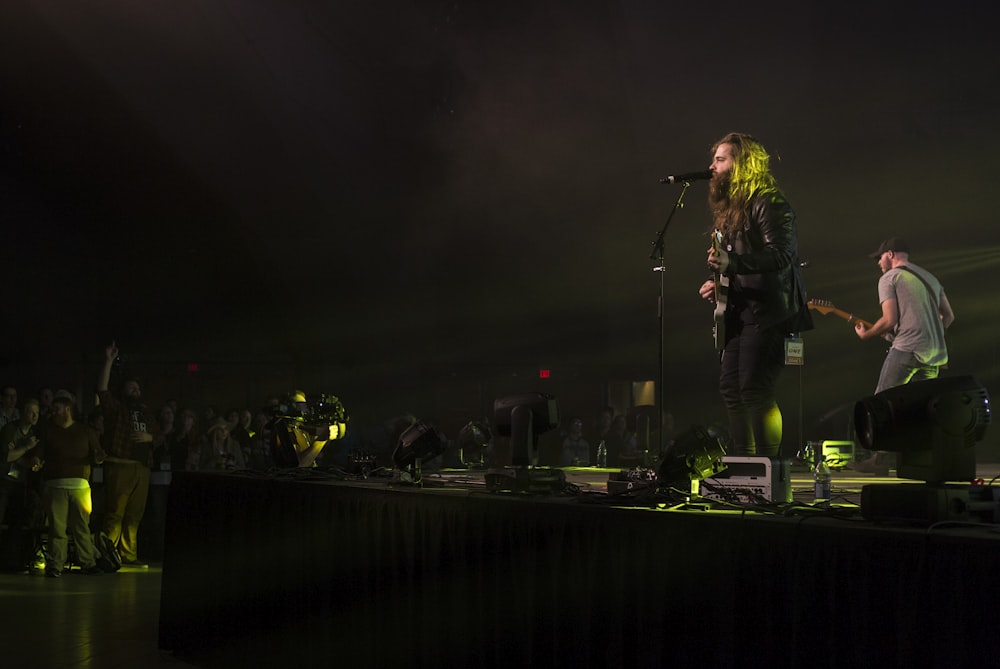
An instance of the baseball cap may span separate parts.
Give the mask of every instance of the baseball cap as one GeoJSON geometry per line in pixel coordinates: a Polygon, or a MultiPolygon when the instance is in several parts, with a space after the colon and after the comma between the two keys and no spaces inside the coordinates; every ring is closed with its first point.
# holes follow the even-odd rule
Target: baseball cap
{"type": "Polygon", "coordinates": [[[879,258],[884,252],[891,251],[905,253],[910,253],[909,246],[905,240],[899,237],[890,237],[882,242],[879,246],[877,251],[870,254],[870,258],[879,258]]]}
{"type": "Polygon", "coordinates": [[[64,389],[60,389],[55,393],[53,397],[53,401],[57,400],[64,401],[70,404],[75,403],[75,396],[71,393],[64,389]]]}

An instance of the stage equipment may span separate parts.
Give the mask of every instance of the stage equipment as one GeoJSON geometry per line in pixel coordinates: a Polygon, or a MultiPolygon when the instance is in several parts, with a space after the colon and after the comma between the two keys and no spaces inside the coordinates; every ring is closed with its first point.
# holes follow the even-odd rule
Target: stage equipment
{"type": "Polygon", "coordinates": [[[337,396],[330,394],[318,394],[311,400],[307,400],[306,394],[300,390],[294,390],[283,397],[273,409],[273,414],[277,416],[300,419],[304,423],[308,425],[329,424],[342,424],[348,422],[349,417],[343,405],[337,396]]]}
{"type": "Polygon", "coordinates": [[[659,488],[677,488],[685,490],[691,488],[691,482],[714,476],[725,469],[723,462],[725,451],[718,436],[701,426],[695,425],[679,435],[662,459],[657,469],[657,482],[659,488]]]}
{"type": "Polygon", "coordinates": [[[317,443],[330,441],[331,427],[337,426],[335,440],[343,439],[347,430],[348,415],[343,405],[335,395],[318,394],[310,403],[302,390],[293,390],[284,396],[272,409],[272,416],[268,428],[271,433],[270,448],[274,464],[279,467],[312,467],[316,454],[300,458],[300,454],[306,452],[309,446],[317,443]]]}
{"type": "Polygon", "coordinates": [[[655,471],[647,468],[639,467],[610,473],[607,484],[608,495],[641,494],[655,492],[657,484],[657,476],[655,471]]]}
{"type": "Polygon", "coordinates": [[[561,469],[553,468],[504,467],[487,470],[484,475],[484,481],[489,492],[518,492],[536,494],[548,494],[561,492],[565,490],[567,486],[565,472],[561,469]]]}
{"type": "Polygon", "coordinates": [[[469,421],[458,433],[457,442],[459,459],[463,467],[470,468],[484,468],[487,455],[492,438],[492,433],[487,423],[479,421],[469,421]]]}
{"type": "Polygon", "coordinates": [[[948,481],[968,481],[975,478],[975,458],[974,445],[983,438],[991,419],[988,391],[971,376],[960,376],[916,382],[893,388],[858,401],[855,406],[855,423],[859,445],[872,451],[893,451],[897,453],[897,477],[936,483],[948,481]]]}
{"type": "Polygon", "coordinates": [[[969,493],[968,486],[954,485],[890,484],[870,484],[862,487],[861,502],[862,515],[865,519],[878,522],[896,522],[926,524],[945,521],[969,521],[969,493]]]}
{"type": "Polygon", "coordinates": [[[349,418],[345,408],[338,397],[330,394],[318,394],[314,400],[308,402],[303,414],[303,418],[306,424],[318,424],[322,423],[335,424],[343,424],[348,422],[349,418]]]}
{"type": "Polygon", "coordinates": [[[859,445],[873,451],[891,451],[897,454],[897,477],[923,481],[923,484],[871,484],[862,487],[861,512],[865,519],[929,524],[935,522],[967,519],[970,512],[970,482],[976,477],[975,444],[982,440],[991,419],[988,391],[970,375],[916,382],[893,388],[860,400],[855,406],[855,422],[859,445]]]}
{"type": "Polygon", "coordinates": [[[725,456],[721,459],[724,470],[715,476],[703,478],[699,486],[699,495],[703,497],[744,504],[757,503],[761,501],[790,503],[792,499],[792,492],[789,460],[759,456],[725,456]]]}
{"type": "Polygon", "coordinates": [[[558,409],[555,397],[547,393],[530,392],[497,399],[494,403],[494,422],[497,435],[510,437],[512,467],[498,467],[487,471],[484,479],[489,491],[511,491],[537,493],[563,491],[566,486],[565,473],[560,469],[533,468],[531,465],[535,451],[535,437],[557,427],[559,423],[558,409]]]}
{"type": "Polygon", "coordinates": [[[351,474],[362,478],[367,479],[370,473],[378,467],[377,462],[377,456],[365,449],[351,449],[347,455],[347,471],[351,474]]]}
{"type": "Polygon", "coordinates": [[[404,431],[401,435],[392,456],[394,463],[401,473],[401,482],[419,485],[422,481],[421,463],[438,456],[444,451],[446,444],[446,439],[435,427],[422,421],[418,421],[404,431]]]}
{"type": "Polygon", "coordinates": [[[814,468],[818,457],[822,457],[831,470],[841,470],[854,459],[855,445],[853,441],[843,440],[825,440],[821,441],[809,441],[804,449],[796,455],[814,468]]]}
{"type": "Polygon", "coordinates": [[[498,399],[494,401],[494,421],[498,435],[511,437],[512,466],[530,466],[535,447],[535,437],[557,427],[559,423],[558,409],[555,397],[545,393],[531,392],[498,399]]]}

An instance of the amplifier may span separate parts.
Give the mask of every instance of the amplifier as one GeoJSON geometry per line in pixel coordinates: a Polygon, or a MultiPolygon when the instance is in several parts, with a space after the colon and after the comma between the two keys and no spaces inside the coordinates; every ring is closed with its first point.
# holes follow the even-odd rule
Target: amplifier
{"type": "Polygon", "coordinates": [[[792,501],[792,490],[790,478],[790,461],[786,459],[770,458],[762,456],[723,456],[722,463],[726,468],[711,478],[707,478],[700,482],[699,493],[701,497],[746,504],[758,502],[762,500],[787,503],[792,501]]]}

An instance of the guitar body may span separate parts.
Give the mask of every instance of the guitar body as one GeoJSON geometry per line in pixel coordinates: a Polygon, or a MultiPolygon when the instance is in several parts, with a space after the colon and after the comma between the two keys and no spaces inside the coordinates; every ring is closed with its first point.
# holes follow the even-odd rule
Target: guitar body
{"type": "MultiPolygon", "coordinates": [[[[727,342],[726,331],[726,314],[728,303],[728,294],[730,282],[729,277],[719,273],[714,273],[715,297],[714,322],[713,329],[715,348],[721,352],[727,342]]],[[[720,230],[714,230],[712,234],[712,247],[716,253],[721,252],[722,236],[720,230]]]]}

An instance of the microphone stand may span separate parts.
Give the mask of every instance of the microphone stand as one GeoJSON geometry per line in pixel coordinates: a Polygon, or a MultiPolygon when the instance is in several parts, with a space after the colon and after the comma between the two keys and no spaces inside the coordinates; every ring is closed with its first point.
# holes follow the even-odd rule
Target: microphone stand
{"type": "Polygon", "coordinates": [[[666,444],[664,431],[665,425],[664,417],[665,361],[664,349],[665,327],[664,307],[665,291],[664,238],[666,232],[674,215],[678,210],[683,208],[683,199],[687,190],[691,185],[688,180],[684,180],[679,195],[664,224],[653,243],[653,250],[649,257],[658,263],[651,270],[659,273],[658,319],[659,323],[659,349],[658,353],[659,375],[656,391],[656,400],[658,411],[657,421],[658,429],[658,453],[660,460],[665,456],[666,444]]]}

